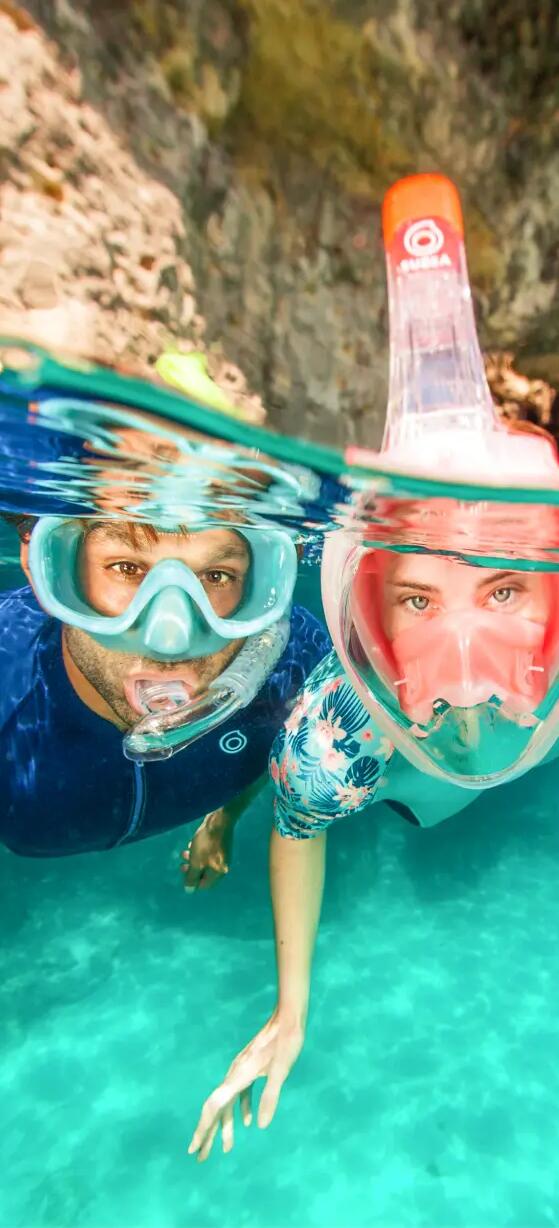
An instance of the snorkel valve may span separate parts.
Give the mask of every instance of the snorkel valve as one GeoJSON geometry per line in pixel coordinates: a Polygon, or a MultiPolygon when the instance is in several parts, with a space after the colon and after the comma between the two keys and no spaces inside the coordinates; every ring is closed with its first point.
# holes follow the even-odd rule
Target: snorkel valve
{"type": "Polygon", "coordinates": [[[432,476],[468,481],[491,480],[492,484],[557,484],[557,464],[553,444],[542,437],[511,434],[502,423],[493,405],[477,336],[464,244],[464,229],[459,195],[453,183],[442,175],[426,174],[399,180],[385,195],[382,217],[387,271],[390,330],[390,363],[388,407],[381,453],[350,447],[345,454],[347,462],[432,476]]]}
{"type": "Polygon", "coordinates": [[[166,684],[143,684],[141,697],[148,713],[123,739],[123,751],[127,758],[138,762],[163,760],[189,745],[218,725],[228,720],[237,712],[252,702],[275,667],[288,642],[290,630],[290,617],[284,617],[272,626],[246,640],[234,660],[200,697],[190,700],[182,682],[169,680],[166,684]]]}

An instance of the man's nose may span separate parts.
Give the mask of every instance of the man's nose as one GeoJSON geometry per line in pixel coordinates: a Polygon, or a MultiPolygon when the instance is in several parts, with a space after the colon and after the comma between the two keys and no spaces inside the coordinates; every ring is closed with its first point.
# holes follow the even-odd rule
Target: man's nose
{"type": "Polygon", "coordinates": [[[187,653],[194,628],[194,619],[191,602],[186,593],[179,587],[170,587],[160,594],[151,602],[147,615],[144,637],[145,646],[148,652],[177,658],[187,653]]]}

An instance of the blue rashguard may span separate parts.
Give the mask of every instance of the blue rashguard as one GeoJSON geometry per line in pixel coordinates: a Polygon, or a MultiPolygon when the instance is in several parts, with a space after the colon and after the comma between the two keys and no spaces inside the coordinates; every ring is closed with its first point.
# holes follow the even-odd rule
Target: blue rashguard
{"type": "Polygon", "coordinates": [[[41,610],[30,587],[0,594],[0,794],[1,798],[0,839],[11,851],[28,856],[58,856],[104,849],[145,838],[193,821],[232,800],[265,772],[272,740],[291,709],[296,694],[318,661],[330,650],[331,642],[322,625],[304,607],[293,607],[290,636],[285,652],[259,694],[248,707],[167,761],[138,765],[124,759],[120,730],[88,709],[76,694],[66,674],[62,655],[61,624],[41,610]]]}

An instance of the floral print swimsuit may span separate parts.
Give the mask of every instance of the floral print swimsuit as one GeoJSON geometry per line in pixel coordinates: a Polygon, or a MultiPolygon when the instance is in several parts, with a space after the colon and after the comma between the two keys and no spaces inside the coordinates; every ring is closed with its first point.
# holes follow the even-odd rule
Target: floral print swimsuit
{"type": "Polygon", "coordinates": [[[295,705],[273,745],[270,758],[270,771],[276,794],[274,811],[276,828],[282,836],[303,840],[316,835],[336,820],[361,810],[373,800],[393,751],[391,741],[380,733],[344,674],[336,653],[332,650],[312,672],[299,695],[295,705]]]}
{"type": "MultiPolygon", "coordinates": [[[[337,820],[362,810],[373,801],[386,803],[402,817],[419,827],[431,827],[467,808],[483,790],[466,789],[451,781],[442,781],[421,772],[408,763],[379,730],[345,675],[335,652],[331,650],[310,673],[283,727],[274,739],[270,759],[270,771],[275,790],[274,816],[276,829],[284,838],[305,839],[317,835],[337,820]]],[[[544,763],[559,759],[559,742],[558,738],[545,757],[544,763]]]]}

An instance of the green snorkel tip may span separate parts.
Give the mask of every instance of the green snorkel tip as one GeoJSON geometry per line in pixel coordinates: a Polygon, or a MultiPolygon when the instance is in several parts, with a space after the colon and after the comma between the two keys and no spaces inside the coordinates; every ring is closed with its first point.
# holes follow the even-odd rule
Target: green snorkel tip
{"type": "Polygon", "coordinates": [[[218,411],[240,419],[245,418],[242,410],[235,406],[207,372],[207,356],[201,352],[183,353],[167,351],[160,356],[155,365],[156,372],[164,381],[197,401],[201,402],[218,411]]]}

